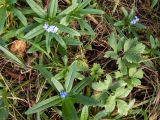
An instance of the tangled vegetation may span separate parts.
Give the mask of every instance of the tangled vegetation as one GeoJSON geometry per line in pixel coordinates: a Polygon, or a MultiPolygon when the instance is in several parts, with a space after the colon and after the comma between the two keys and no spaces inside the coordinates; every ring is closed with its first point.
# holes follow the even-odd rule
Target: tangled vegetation
{"type": "Polygon", "coordinates": [[[160,2],[157,0],[141,0],[137,1],[133,0],[67,0],[0,0],[0,81],[0,120],[91,120],[160,120],[160,83],[159,79],[160,65],[160,15],[158,11],[160,10],[160,2]]]}

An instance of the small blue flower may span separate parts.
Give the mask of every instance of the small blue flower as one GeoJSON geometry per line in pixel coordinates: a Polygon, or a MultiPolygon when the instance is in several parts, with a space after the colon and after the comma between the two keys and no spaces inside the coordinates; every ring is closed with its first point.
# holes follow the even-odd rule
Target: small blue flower
{"type": "Polygon", "coordinates": [[[46,22],[43,26],[44,29],[47,30],[49,26],[46,22]]]}
{"type": "Polygon", "coordinates": [[[62,91],[61,93],[60,91],[60,95],[62,99],[65,99],[67,96],[68,95],[67,92],[62,91]]]}
{"type": "Polygon", "coordinates": [[[45,23],[43,27],[47,32],[57,33],[56,32],[58,31],[58,27],[57,27],[53,25],[49,26],[48,23],[45,23]]]}
{"type": "Polygon", "coordinates": [[[136,24],[139,20],[138,16],[133,17],[135,18],[129,23],[132,25],[136,24]]]}

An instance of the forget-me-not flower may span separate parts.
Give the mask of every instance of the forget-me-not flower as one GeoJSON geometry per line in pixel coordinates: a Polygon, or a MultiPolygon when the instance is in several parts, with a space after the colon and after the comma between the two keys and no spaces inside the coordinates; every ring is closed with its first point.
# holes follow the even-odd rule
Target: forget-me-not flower
{"type": "Polygon", "coordinates": [[[60,93],[61,98],[64,99],[66,98],[68,94],[66,93],[68,92],[62,91],[60,93]]]}
{"type": "Polygon", "coordinates": [[[133,17],[135,18],[129,23],[132,25],[136,24],[139,20],[138,16],[133,17]]]}
{"type": "Polygon", "coordinates": [[[47,32],[56,33],[58,31],[58,27],[57,27],[53,25],[49,26],[48,23],[45,23],[43,27],[47,32]]]}

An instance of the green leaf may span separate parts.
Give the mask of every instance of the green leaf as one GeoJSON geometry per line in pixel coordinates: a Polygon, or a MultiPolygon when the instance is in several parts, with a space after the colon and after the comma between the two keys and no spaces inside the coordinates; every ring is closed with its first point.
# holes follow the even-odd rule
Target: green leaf
{"type": "Polygon", "coordinates": [[[132,78],[131,81],[132,85],[136,86],[141,85],[141,81],[140,80],[136,78],[132,78]]]}
{"type": "Polygon", "coordinates": [[[102,81],[92,83],[92,88],[97,91],[99,91],[108,90],[112,83],[112,79],[110,75],[107,75],[106,78],[107,79],[103,81],[105,82],[100,82],[102,81]]]}
{"type": "Polygon", "coordinates": [[[69,34],[73,36],[80,36],[80,33],[75,30],[60,24],[56,24],[56,25],[59,29],[61,31],[69,34]]]}
{"type": "Polygon", "coordinates": [[[80,120],[88,120],[89,113],[88,110],[88,106],[85,105],[82,109],[80,120]]]}
{"type": "Polygon", "coordinates": [[[46,45],[47,51],[49,54],[51,50],[50,46],[51,48],[51,39],[53,38],[52,33],[48,33],[48,32],[45,34],[46,38],[46,45]]]}
{"type": "Polygon", "coordinates": [[[71,100],[68,96],[63,102],[62,105],[62,112],[63,120],[79,120],[77,113],[71,100]]]}
{"type": "Polygon", "coordinates": [[[156,5],[157,3],[158,5],[158,0],[152,0],[152,5],[151,6],[153,9],[156,5]]]}
{"type": "Polygon", "coordinates": [[[0,49],[3,53],[4,52],[5,55],[12,61],[19,65],[23,68],[25,68],[25,64],[18,58],[13,54],[6,48],[0,45],[0,49]]]}
{"type": "Polygon", "coordinates": [[[48,10],[49,16],[50,17],[52,18],[56,16],[57,11],[58,7],[58,0],[51,0],[50,3],[48,10]]]}
{"type": "Polygon", "coordinates": [[[79,11],[79,14],[85,15],[86,14],[104,14],[104,11],[96,9],[88,8],[84,9],[83,9],[79,11]]]}
{"type": "Polygon", "coordinates": [[[72,88],[74,80],[76,76],[76,68],[77,70],[76,66],[76,62],[73,62],[69,68],[69,71],[66,76],[65,81],[65,87],[67,92],[70,92],[72,88]]]}
{"type": "Polygon", "coordinates": [[[128,14],[127,10],[123,7],[122,8],[123,14],[124,14],[126,18],[128,15],[128,14]]]}
{"type": "Polygon", "coordinates": [[[124,21],[119,21],[115,23],[114,26],[118,26],[116,27],[120,26],[124,26],[125,25],[124,21]]]}
{"type": "Polygon", "coordinates": [[[26,0],[29,5],[36,14],[43,18],[45,18],[46,14],[44,10],[35,2],[32,0],[26,0]]]}
{"type": "Polygon", "coordinates": [[[155,40],[151,34],[150,36],[150,40],[151,48],[156,48],[156,45],[155,40]]]}
{"type": "Polygon", "coordinates": [[[115,96],[109,96],[106,101],[105,107],[105,111],[109,113],[110,113],[114,110],[116,105],[116,103],[115,99],[116,101],[115,96]]]}
{"type": "Polygon", "coordinates": [[[114,35],[113,32],[108,39],[108,42],[110,46],[111,46],[115,53],[117,53],[117,49],[118,43],[117,45],[117,40],[114,35]]]}
{"type": "Polygon", "coordinates": [[[78,8],[79,10],[84,8],[92,1],[90,0],[84,0],[83,2],[78,5],[78,8]]]}
{"type": "Polygon", "coordinates": [[[144,73],[142,69],[139,69],[134,75],[133,77],[141,79],[143,78],[143,73],[144,73]]]}
{"type": "Polygon", "coordinates": [[[109,51],[105,52],[105,53],[104,57],[109,58],[109,57],[113,59],[117,59],[118,57],[117,53],[114,51],[109,51]]]}
{"type": "Polygon", "coordinates": [[[51,80],[55,87],[58,91],[59,92],[65,91],[64,90],[64,89],[61,83],[58,81],[53,77],[52,76],[51,80]]]}
{"type": "Polygon", "coordinates": [[[27,24],[27,19],[26,18],[21,11],[15,8],[13,10],[14,15],[17,16],[24,26],[28,25],[27,24]]]}
{"type": "Polygon", "coordinates": [[[2,31],[5,24],[6,15],[6,11],[7,12],[5,7],[1,7],[0,10],[0,33],[2,31]]]}
{"type": "Polygon", "coordinates": [[[118,66],[118,68],[125,76],[127,73],[127,67],[123,59],[122,58],[118,58],[117,62],[118,66]]]}
{"type": "Polygon", "coordinates": [[[132,88],[127,87],[129,88],[121,87],[119,88],[117,88],[115,92],[115,97],[118,98],[124,98],[128,96],[132,89],[132,88]]]}
{"type": "Polygon", "coordinates": [[[53,36],[58,43],[64,48],[66,49],[67,47],[61,36],[58,34],[53,34],[53,36]]]}
{"type": "MultiPolygon", "coordinates": [[[[7,120],[9,113],[8,109],[4,107],[0,106],[0,116],[1,120],[7,120]]],[[[2,102],[1,100],[0,102],[2,102]]]]}
{"type": "Polygon", "coordinates": [[[135,74],[137,70],[136,67],[132,67],[130,68],[129,69],[129,76],[131,77],[135,75],[133,74],[135,74]]]}
{"type": "Polygon", "coordinates": [[[63,37],[65,44],[66,42],[66,45],[79,46],[83,44],[83,43],[76,39],[69,37],[65,37],[64,39],[63,37]]]}
{"type": "Polygon", "coordinates": [[[77,4],[73,4],[66,9],[60,13],[59,13],[57,17],[62,16],[64,16],[72,12],[77,8],[78,4],[76,3],[77,4]]]}
{"type": "Polygon", "coordinates": [[[125,101],[121,100],[117,100],[118,113],[122,115],[127,115],[128,113],[129,108],[127,103],[125,101]]]}
{"type": "Polygon", "coordinates": [[[75,103],[80,103],[85,105],[94,106],[98,105],[100,103],[98,101],[90,97],[81,95],[74,95],[73,94],[72,99],[75,103]]]}
{"type": "Polygon", "coordinates": [[[44,32],[43,25],[40,25],[36,27],[29,32],[24,36],[24,39],[30,39],[34,38],[34,37],[39,35],[40,34],[44,32]]]}
{"type": "Polygon", "coordinates": [[[86,78],[85,78],[74,87],[72,91],[76,93],[80,93],[84,88],[85,87],[91,83],[92,82],[92,78],[90,77],[86,78]]]}
{"type": "Polygon", "coordinates": [[[46,109],[50,107],[52,107],[60,103],[62,100],[59,96],[54,96],[50,98],[49,98],[38,103],[24,113],[26,114],[30,114],[38,112],[42,112],[41,111],[46,109]]]}

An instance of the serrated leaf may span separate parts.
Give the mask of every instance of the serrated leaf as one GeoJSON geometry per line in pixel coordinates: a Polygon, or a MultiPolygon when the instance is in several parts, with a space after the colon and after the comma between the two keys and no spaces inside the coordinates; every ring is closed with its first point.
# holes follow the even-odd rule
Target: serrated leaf
{"type": "Polygon", "coordinates": [[[24,113],[26,114],[30,114],[34,113],[39,112],[50,107],[52,107],[60,103],[62,100],[59,96],[56,96],[49,98],[38,103],[24,113]]]}
{"type": "Polygon", "coordinates": [[[89,113],[88,110],[88,106],[85,105],[82,109],[80,120],[88,120],[89,113]]]}
{"type": "Polygon", "coordinates": [[[155,48],[156,46],[155,40],[151,34],[150,36],[150,40],[151,48],[155,48]]]}
{"type": "Polygon", "coordinates": [[[118,113],[121,115],[127,115],[128,113],[129,108],[127,103],[125,101],[121,100],[117,100],[118,113]]]}
{"type": "Polygon", "coordinates": [[[118,66],[118,68],[125,76],[127,73],[127,67],[124,61],[124,60],[121,59],[123,58],[118,58],[117,62],[118,66]]]}
{"type": "Polygon", "coordinates": [[[105,53],[104,57],[109,58],[109,57],[115,59],[119,58],[118,57],[117,53],[113,51],[109,51],[105,52],[105,53]]]}
{"type": "Polygon", "coordinates": [[[115,53],[117,53],[117,40],[114,35],[113,32],[108,39],[109,45],[111,46],[115,53]]]}
{"type": "Polygon", "coordinates": [[[132,53],[127,53],[125,56],[126,60],[131,63],[138,63],[141,59],[141,58],[140,54],[132,53]]]}
{"type": "Polygon", "coordinates": [[[136,67],[131,67],[133,68],[129,68],[129,76],[131,77],[135,75],[133,74],[135,74],[137,70],[136,67]]]}
{"type": "Polygon", "coordinates": [[[141,81],[140,80],[136,78],[132,78],[131,81],[131,83],[135,86],[141,85],[141,81]]]}
{"type": "Polygon", "coordinates": [[[35,2],[32,0],[26,0],[29,5],[35,13],[38,13],[36,14],[43,18],[45,18],[46,14],[44,10],[35,2]]]}
{"type": "Polygon", "coordinates": [[[134,75],[133,77],[141,79],[143,78],[143,73],[144,73],[142,69],[139,69],[134,75]]]}
{"type": "Polygon", "coordinates": [[[117,88],[115,92],[115,97],[118,98],[124,98],[128,96],[132,89],[133,88],[129,88],[122,87],[118,88],[117,88]]]}
{"type": "Polygon", "coordinates": [[[105,107],[105,111],[110,113],[111,112],[115,109],[116,103],[116,101],[115,96],[109,96],[106,102],[105,107]]]}

